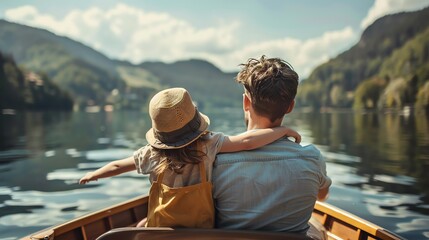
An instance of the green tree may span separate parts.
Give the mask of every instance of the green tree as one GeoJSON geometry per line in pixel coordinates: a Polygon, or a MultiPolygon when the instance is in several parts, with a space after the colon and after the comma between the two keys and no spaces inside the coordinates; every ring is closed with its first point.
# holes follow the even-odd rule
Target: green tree
{"type": "Polygon", "coordinates": [[[386,85],[387,79],[378,78],[375,78],[368,80],[361,83],[358,87],[355,92],[353,107],[355,109],[373,109],[377,108],[377,104],[379,100],[380,95],[384,89],[386,85]]]}
{"type": "Polygon", "coordinates": [[[343,88],[342,87],[338,85],[334,85],[331,89],[330,94],[330,101],[333,107],[346,107],[348,104],[348,100],[347,95],[343,88]]]}
{"type": "Polygon", "coordinates": [[[429,79],[419,91],[417,95],[416,101],[416,105],[414,105],[418,108],[424,108],[429,111],[429,79]]]}

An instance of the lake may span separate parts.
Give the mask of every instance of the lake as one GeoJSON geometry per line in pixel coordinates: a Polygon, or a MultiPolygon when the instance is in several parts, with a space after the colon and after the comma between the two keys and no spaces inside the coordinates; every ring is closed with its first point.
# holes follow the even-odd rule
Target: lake
{"type": "MultiPolygon", "coordinates": [[[[147,177],[134,172],[84,185],[77,184],[78,179],[87,172],[102,166],[112,160],[126,157],[132,154],[134,150],[146,144],[145,135],[150,126],[149,118],[145,112],[18,112],[0,112],[0,239],[15,239],[52,225],[57,224],[85,214],[148,192],[150,185],[147,177]]],[[[302,145],[315,144],[323,153],[327,162],[327,172],[334,182],[327,202],[379,225],[409,239],[429,239],[429,116],[423,112],[354,113],[349,111],[341,111],[320,113],[295,111],[286,118],[283,124],[296,129],[303,136],[302,145]]],[[[211,130],[224,132],[230,135],[245,131],[241,109],[219,109],[215,111],[204,111],[211,119],[211,130]]]]}

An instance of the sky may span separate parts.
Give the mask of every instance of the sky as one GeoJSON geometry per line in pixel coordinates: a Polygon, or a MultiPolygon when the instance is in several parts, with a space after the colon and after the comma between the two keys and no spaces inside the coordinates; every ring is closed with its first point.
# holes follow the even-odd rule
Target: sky
{"type": "Polygon", "coordinates": [[[182,0],[178,1],[164,0],[125,0],[121,1],[107,0],[81,0],[69,1],[47,0],[1,0],[0,5],[0,19],[35,27],[43,28],[62,36],[66,36],[93,48],[113,59],[126,60],[136,64],[146,61],[161,61],[169,63],[194,58],[207,60],[226,72],[239,71],[238,65],[251,57],[257,58],[263,55],[285,59],[293,66],[302,79],[307,77],[316,66],[348,49],[357,43],[363,30],[377,19],[385,15],[405,11],[414,11],[429,6],[429,0],[302,0],[298,1],[286,0],[182,0]]]}

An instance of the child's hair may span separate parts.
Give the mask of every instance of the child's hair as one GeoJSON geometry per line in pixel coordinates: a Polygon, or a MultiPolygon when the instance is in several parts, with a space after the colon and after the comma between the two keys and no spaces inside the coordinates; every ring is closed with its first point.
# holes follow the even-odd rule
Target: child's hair
{"type": "Polygon", "coordinates": [[[183,171],[183,167],[187,164],[198,164],[207,155],[202,151],[198,150],[197,146],[201,140],[197,140],[184,147],[176,149],[160,149],[153,147],[153,158],[160,159],[158,164],[155,169],[155,173],[158,175],[163,172],[167,169],[173,170],[176,174],[181,174],[183,171]]]}

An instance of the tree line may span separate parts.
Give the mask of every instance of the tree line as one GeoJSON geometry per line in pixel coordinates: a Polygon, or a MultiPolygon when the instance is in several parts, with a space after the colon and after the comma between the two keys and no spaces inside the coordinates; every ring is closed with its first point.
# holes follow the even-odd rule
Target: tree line
{"type": "Polygon", "coordinates": [[[17,66],[13,58],[0,52],[0,109],[44,109],[67,110],[71,110],[73,106],[73,101],[69,94],[62,90],[47,77],[46,74],[27,71],[17,66]]]}

